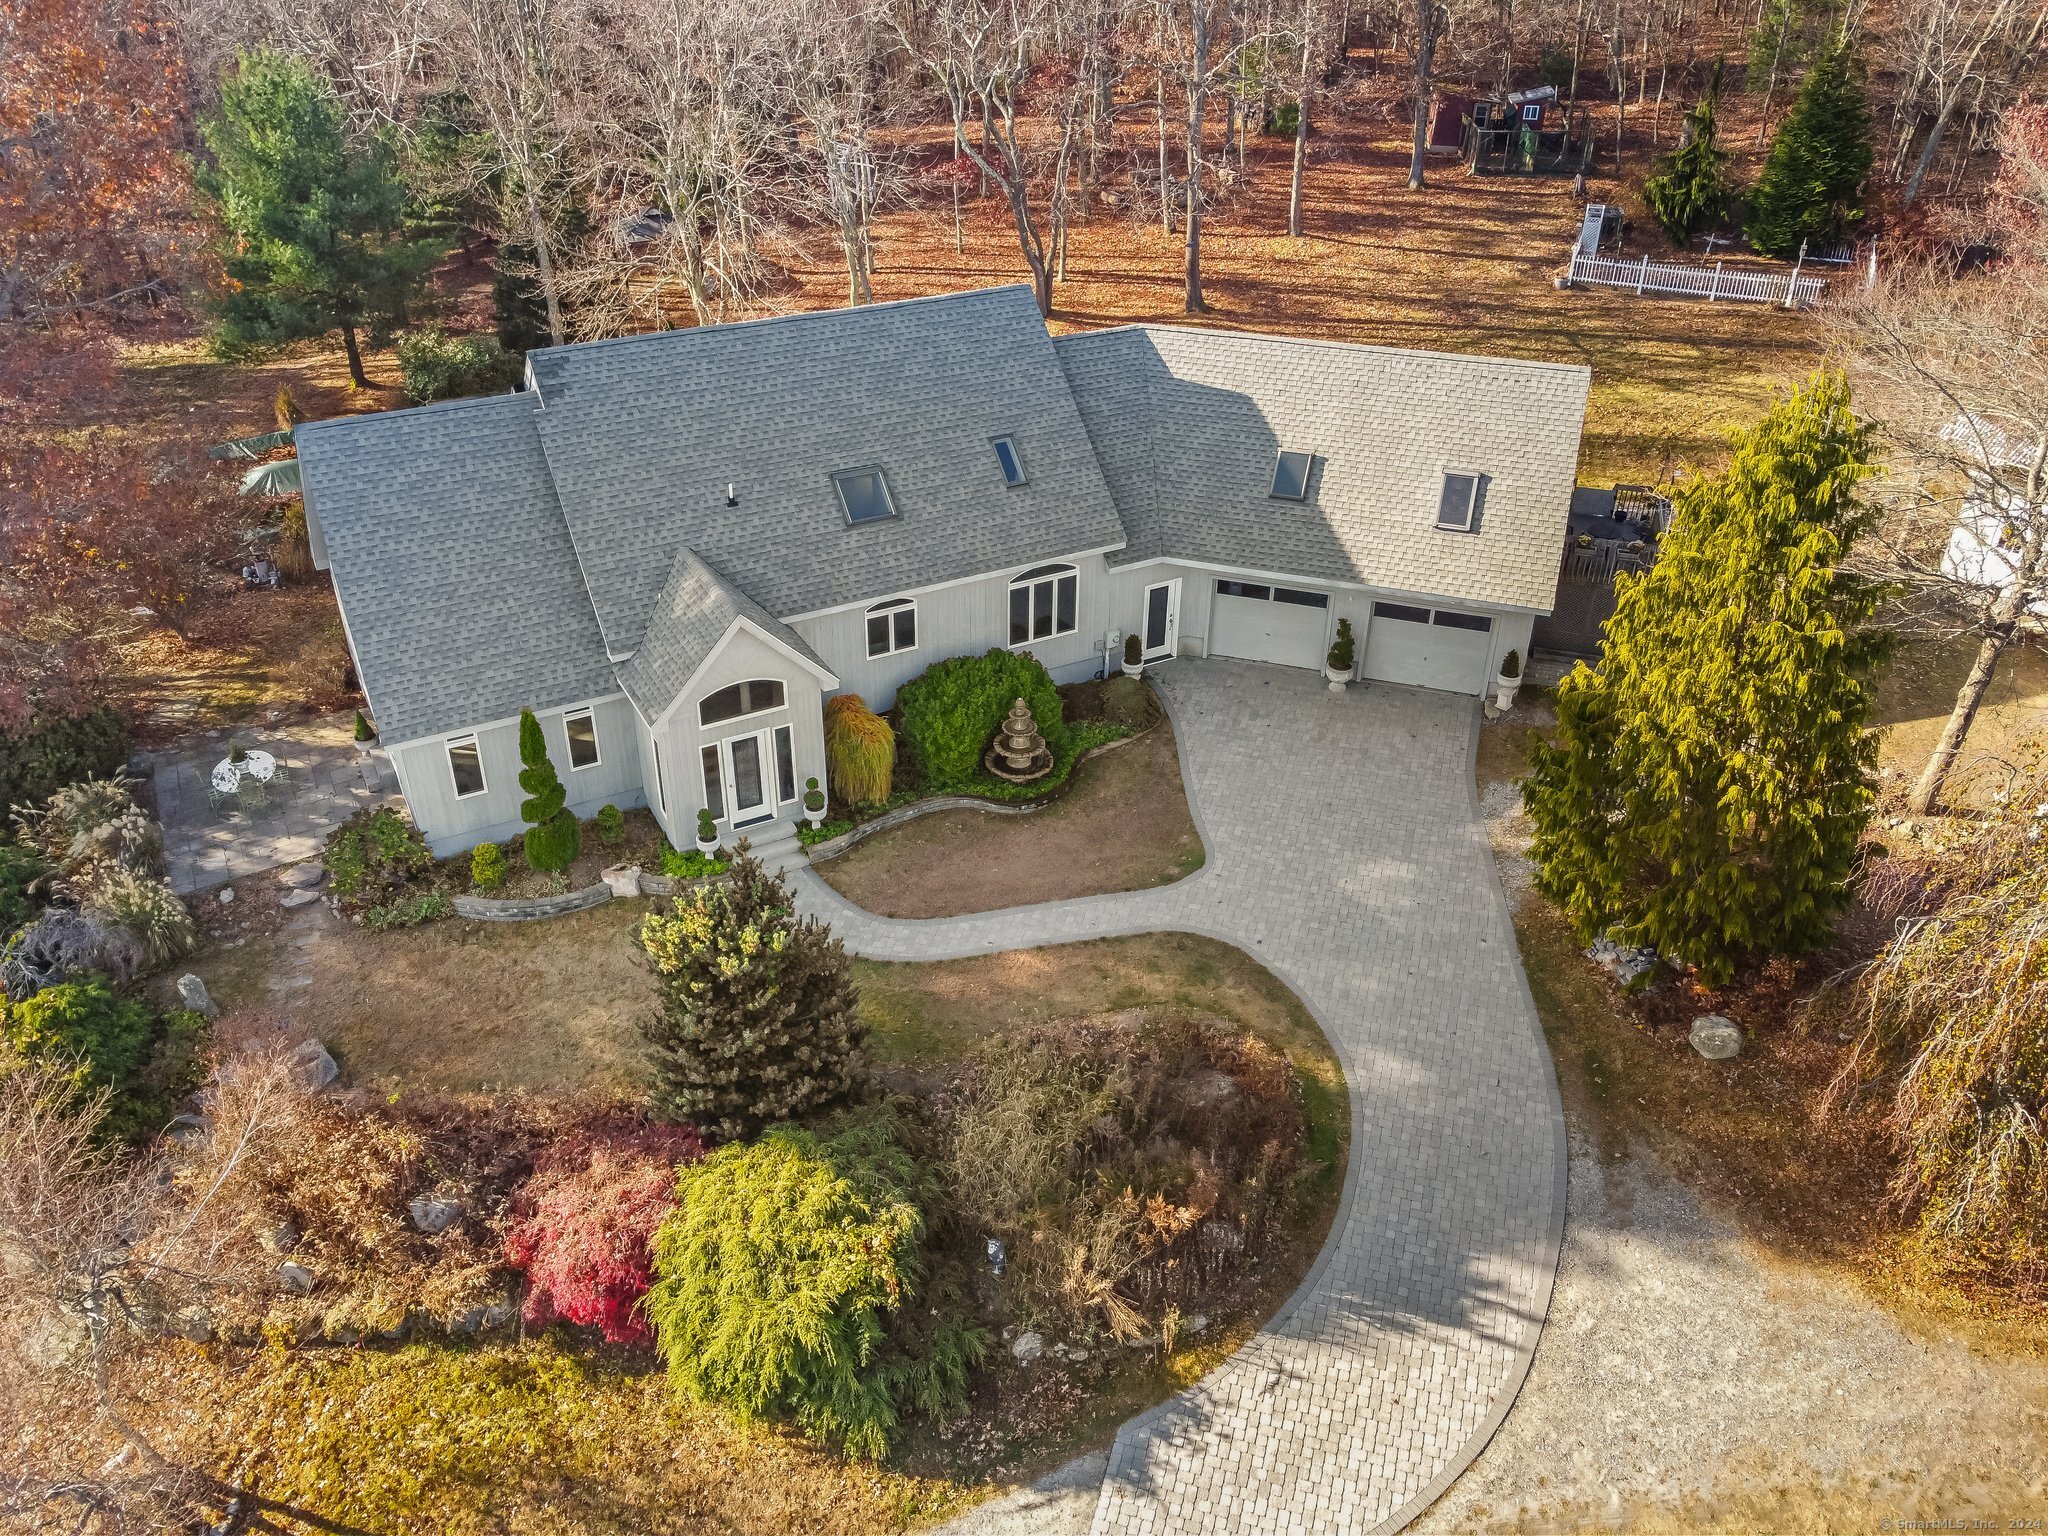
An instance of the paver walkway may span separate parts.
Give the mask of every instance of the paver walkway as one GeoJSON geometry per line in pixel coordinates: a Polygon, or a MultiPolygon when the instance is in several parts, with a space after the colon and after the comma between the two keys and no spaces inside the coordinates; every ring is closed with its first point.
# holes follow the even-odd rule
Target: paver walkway
{"type": "Polygon", "coordinates": [[[1155,676],[1174,718],[1191,802],[1211,856],[1201,873],[1165,888],[927,922],[881,919],[852,906],[804,868],[793,872],[800,899],[859,953],[883,959],[927,960],[1143,931],[1190,930],[1237,943],[1301,995],[1341,1055],[1352,1095],[1351,1169],[1330,1241],[1298,1292],[1258,1336],[1209,1378],[1119,1430],[1095,1513],[1095,1534],[1365,1532],[1396,1529],[1429,1504],[1482,1448],[1518,1390],[1546,1312],[1563,1225],[1565,1148],[1561,1105],[1470,786],[1477,705],[1469,698],[1375,686],[1333,696],[1314,673],[1247,664],[1181,660],[1155,676]]]}
{"type": "Polygon", "coordinates": [[[189,892],[318,855],[329,832],[359,809],[397,800],[387,766],[376,758],[368,774],[356,751],[351,714],[337,714],[280,726],[215,731],[156,755],[152,776],[159,818],[165,825],[169,878],[174,891],[189,892]],[[209,775],[235,742],[270,752],[286,770],[289,782],[269,795],[262,806],[215,811],[207,795],[209,775]]]}

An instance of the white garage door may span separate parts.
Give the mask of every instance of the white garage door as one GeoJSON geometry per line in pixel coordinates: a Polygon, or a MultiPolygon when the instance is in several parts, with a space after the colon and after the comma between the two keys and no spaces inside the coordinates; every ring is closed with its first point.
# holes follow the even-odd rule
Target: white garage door
{"type": "Polygon", "coordinates": [[[1368,630],[1362,677],[1476,695],[1484,690],[1491,645],[1491,619],[1484,615],[1375,601],[1368,630]]]}
{"type": "Polygon", "coordinates": [[[1215,583],[1209,642],[1209,654],[1309,668],[1319,668],[1324,660],[1328,594],[1250,582],[1220,580],[1215,583]]]}

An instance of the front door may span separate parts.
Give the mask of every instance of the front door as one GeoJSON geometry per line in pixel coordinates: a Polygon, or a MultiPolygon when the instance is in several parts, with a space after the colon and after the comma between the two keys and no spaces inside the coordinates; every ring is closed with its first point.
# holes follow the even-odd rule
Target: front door
{"type": "Polygon", "coordinates": [[[707,803],[718,821],[728,820],[735,830],[773,817],[777,803],[795,799],[793,745],[790,726],[784,725],[730,737],[702,749],[707,803]]]}
{"type": "Polygon", "coordinates": [[[1149,662],[1177,655],[1180,579],[1167,582],[1150,586],[1145,591],[1143,642],[1144,659],[1149,662]]]}
{"type": "Polygon", "coordinates": [[[767,773],[767,732],[760,732],[728,739],[725,745],[730,772],[732,823],[737,828],[772,814],[767,773]]]}

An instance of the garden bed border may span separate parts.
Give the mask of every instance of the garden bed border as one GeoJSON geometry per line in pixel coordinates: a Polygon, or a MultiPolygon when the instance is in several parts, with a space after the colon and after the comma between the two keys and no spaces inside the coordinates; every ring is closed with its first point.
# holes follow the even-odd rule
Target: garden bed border
{"type": "MultiPolygon", "coordinates": [[[[594,907],[614,899],[616,894],[608,884],[602,883],[555,895],[523,898],[487,898],[463,892],[450,898],[456,915],[474,921],[505,922],[533,921],[564,915],[594,907]]],[[[669,896],[691,888],[724,880],[724,874],[692,879],[677,879],[642,869],[638,878],[642,897],[669,896]]]]}

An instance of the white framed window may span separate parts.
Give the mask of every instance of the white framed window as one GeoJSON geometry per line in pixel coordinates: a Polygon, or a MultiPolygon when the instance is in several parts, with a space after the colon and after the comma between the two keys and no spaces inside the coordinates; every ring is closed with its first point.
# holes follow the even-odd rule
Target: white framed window
{"type": "Polygon", "coordinates": [[[890,519],[897,515],[884,473],[877,465],[835,472],[831,477],[849,524],[857,526],[890,519]]]}
{"type": "Polygon", "coordinates": [[[1457,531],[1476,531],[1481,477],[1475,473],[1446,470],[1443,477],[1436,523],[1438,528],[1457,531]]]}
{"type": "Polygon", "coordinates": [[[1073,632],[1078,622],[1078,570],[1069,564],[1039,566],[1014,577],[1009,589],[1009,644],[1014,647],[1073,632]]]}
{"type": "Polygon", "coordinates": [[[654,775],[660,809],[666,814],[668,807],[664,778],[658,741],[651,742],[654,775]]]}
{"type": "Polygon", "coordinates": [[[793,748],[793,731],[791,726],[783,725],[774,728],[773,745],[779,804],[787,804],[797,799],[797,790],[793,748]]]}
{"type": "Polygon", "coordinates": [[[564,716],[564,727],[567,740],[569,765],[572,772],[598,766],[601,760],[593,709],[585,708],[566,712],[564,716]]]}
{"type": "Polygon", "coordinates": [[[456,799],[467,798],[486,793],[487,785],[477,739],[473,734],[448,740],[445,745],[456,799]]]}
{"type": "Polygon", "coordinates": [[[1527,103],[1522,106],[1521,113],[1523,121],[1527,123],[1541,123],[1544,109],[1542,103],[1527,103]]]}
{"type": "Polygon", "coordinates": [[[1015,439],[1011,436],[1005,435],[992,439],[992,445],[1006,485],[1012,487],[1024,486],[1028,480],[1015,439]]]}
{"type": "Polygon", "coordinates": [[[1304,452],[1280,450],[1277,455],[1269,495],[1273,499],[1306,500],[1314,455],[1304,452]]]}
{"type": "Polygon", "coordinates": [[[867,654],[871,659],[914,649],[917,643],[917,614],[914,599],[898,598],[875,604],[867,610],[865,619],[867,654]]]}
{"type": "Polygon", "coordinates": [[[709,726],[750,715],[784,707],[786,700],[784,684],[776,679],[752,679],[729,685],[704,697],[699,706],[700,724],[709,726]]]}

